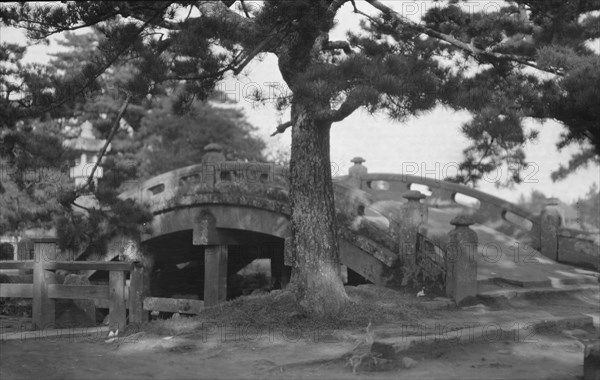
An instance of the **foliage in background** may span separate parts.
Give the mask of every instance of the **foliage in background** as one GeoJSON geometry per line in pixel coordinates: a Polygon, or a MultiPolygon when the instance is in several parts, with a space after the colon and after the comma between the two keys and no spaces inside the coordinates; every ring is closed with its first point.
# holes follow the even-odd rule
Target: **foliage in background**
{"type": "Polygon", "coordinates": [[[595,182],[589,189],[585,196],[581,197],[571,205],[576,209],[577,217],[577,222],[586,230],[591,230],[600,231],[600,191],[598,186],[595,182]]]}
{"type": "Polygon", "coordinates": [[[523,123],[528,119],[554,119],[566,127],[556,148],[561,149],[570,145],[580,146],[567,165],[562,165],[551,175],[554,180],[564,179],[571,173],[591,163],[599,163],[600,151],[600,74],[598,39],[600,35],[600,2],[587,0],[543,1],[507,1],[503,6],[495,5],[485,12],[474,12],[460,1],[451,1],[447,7],[439,6],[431,7],[423,19],[427,26],[465,43],[463,47],[441,42],[439,48],[454,65],[458,81],[450,81],[447,88],[448,104],[457,109],[468,109],[473,115],[473,119],[462,126],[462,131],[472,144],[464,150],[464,161],[461,165],[461,174],[452,179],[458,182],[475,184],[485,175],[502,165],[507,165],[512,175],[503,186],[522,182],[521,170],[527,167],[527,159],[522,148],[524,143],[537,139],[539,130],[529,130],[523,123]],[[545,70],[546,74],[531,69],[516,70],[524,64],[545,70]],[[472,71],[474,61],[481,65],[476,71],[472,71]],[[481,54],[474,55],[469,52],[478,50],[481,54]]]}
{"type": "MultiPolygon", "coordinates": [[[[114,66],[98,77],[94,85],[40,119],[32,119],[28,109],[11,106],[10,101],[28,82],[39,79],[33,76],[18,77],[29,70],[20,63],[26,48],[10,45],[2,57],[7,64],[3,84],[9,91],[0,107],[4,115],[1,136],[0,166],[2,173],[0,180],[0,233],[18,233],[31,228],[56,229],[61,247],[83,249],[91,243],[100,248],[112,237],[118,234],[137,235],[153,217],[140,206],[122,201],[116,197],[122,189],[139,181],[170,170],[200,162],[206,145],[214,141],[223,145],[226,157],[232,160],[263,160],[264,142],[252,135],[256,128],[248,123],[240,109],[229,103],[192,101],[185,113],[177,114],[173,104],[177,89],[164,88],[152,97],[137,97],[128,107],[103,163],[104,176],[92,191],[101,208],[75,213],[72,206],[75,188],[69,177],[69,168],[79,155],[63,147],[63,140],[79,136],[81,124],[87,120],[92,122],[97,138],[106,139],[119,110],[128,81],[134,80],[136,68],[126,63],[114,66]],[[21,80],[24,85],[12,89],[7,83],[17,83],[21,80]]],[[[102,34],[97,30],[84,34],[67,33],[58,41],[66,50],[51,54],[52,58],[47,66],[39,66],[38,72],[44,73],[51,86],[77,81],[78,71],[73,69],[98,58],[94,50],[102,41],[102,34]]],[[[23,95],[36,94],[32,91],[23,91],[23,95]]]]}
{"type": "MultiPolygon", "coordinates": [[[[573,228],[589,231],[600,231],[600,190],[595,182],[588,190],[586,194],[570,204],[561,201],[558,208],[562,211],[563,217],[563,225],[573,228]]],[[[548,196],[541,191],[533,190],[527,198],[523,195],[519,198],[518,205],[527,209],[535,215],[540,215],[546,204],[548,196]]]]}

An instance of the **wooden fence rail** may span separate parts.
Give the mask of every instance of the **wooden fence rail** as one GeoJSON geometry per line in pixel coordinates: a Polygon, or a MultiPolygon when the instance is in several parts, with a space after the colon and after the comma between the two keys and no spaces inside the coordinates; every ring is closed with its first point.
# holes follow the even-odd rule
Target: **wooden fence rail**
{"type": "Polygon", "coordinates": [[[35,260],[23,261],[6,261],[0,262],[0,269],[33,269],[33,284],[0,284],[0,298],[33,298],[32,317],[35,329],[53,328],[55,323],[55,299],[80,299],[103,300],[108,301],[109,315],[109,326],[110,330],[123,329],[127,323],[126,312],[129,308],[129,323],[139,323],[146,320],[143,304],[144,288],[143,289],[144,268],[140,263],[118,262],[102,262],[84,261],[80,262],[66,261],[52,261],[49,253],[49,242],[35,242],[35,260]],[[59,269],[73,271],[84,270],[109,271],[109,285],[89,285],[85,286],[56,284],[55,270],[59,269]],[[126,272],[131,272],[129,290],[126,285],[126,272]]]}

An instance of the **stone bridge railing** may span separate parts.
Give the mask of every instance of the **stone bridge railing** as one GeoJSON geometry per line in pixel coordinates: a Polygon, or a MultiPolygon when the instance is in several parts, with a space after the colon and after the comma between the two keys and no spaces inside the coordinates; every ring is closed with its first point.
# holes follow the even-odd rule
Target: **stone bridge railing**
{"type": "Polygon", "coordinates": [[[287,202],[288,193],[287,168],[279,165],[271,164],[220,161],[222,162],[209,162],[190,166],[168,172],[149,179],[120,194],[121,199],[129,199],[148,204],[153,212],[166,211],[172,207],[176,207],[190,195],[211,193],[236,194],[259,197],[275,201],[287,202]]]}
{"type": "MultiPolygon", "coordinates": [[[[419,191],[428,196],[422,201],[431,208],[446,209],[454,209],[469,213],[477,223],[485,225],[524,242],[536,249],[540,249],[540,236],[541,226],[539,218],[527,211],[507,201],[474,189],[461,185],[418,176],[398,174],[365,174],[360,177],[360,188],[372,195],[374,200],[388,200],[403,201],[402,194],[411,190],[419,191]]],[[[350,177],[344,177],[339,180],[351,181],[350,177]]]]}
{"type": "Polygon", "coordinates": [[[557,261],[584,266],[600,270],[600,234],[566,228],[562,224],[562,220],[557,209],[558,199],[548,199],[547,204],[541,215],[537,216],[522,208],[497,197],[462,185],[419,176],[399,174],[369,174],[362,164],[363,158],[354,158],[355,165],[350,169],[348,176],[340,177],[336,179],[356,187],[368,193],[374,202],[383,200],[404,201],[403,194],[412,190],[418,190],[426,195],[422,202],[429,207],[441,209],[452,209],[456,213],[468,213],[476,223],[481,224],[514,238],[541,252],[545,256],[557,261]]]}
{"type": "Polygon", "coordinates": [[[470,216],[462,214],[452,219],[450,224],[456,226],[453,230],[448,226],[449,233],[445,236],[430,236],[427,230],[429,206],[422,201],[425,196],[417,191],[406,191],[401,196],[407,200],[390,214],[385,216],[388,221],[386,229],[366,215],[368,209],[375,201],[373,194],[354,187],[352,181],[336,182],[334,188],[338,210],[338,222],[341,237],[368,252],[386,265],[390,269],[386,286],[400,286],[407,285],[428,287],[427,292],[443,293],[459,304],[467,302],[477,295],[477,265],[475,257],[478,245],[477,234],[468,227],[475,222],[470,216]]]}

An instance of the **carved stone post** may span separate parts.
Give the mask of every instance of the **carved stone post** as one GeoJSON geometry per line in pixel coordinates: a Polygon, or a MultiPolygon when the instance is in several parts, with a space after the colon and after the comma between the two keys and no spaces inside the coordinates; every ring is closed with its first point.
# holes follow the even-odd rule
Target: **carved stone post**
{"type": "Polygon", "coordinates": [[[426,225],[428,216],[427,205],[421,203],[421,199],[427,197],[418,191],[408,191],[402,195],[408,201],[403,204],[395,215],[392,215],[389,228],[392,235],[396,237],[399,244],[399,255],[402,260],[407,263],[415,264],[415,259],[417,243],[417,234],[426,225]]]}
{"type": "Polygon", "coordinates": [[[545,207],[540,216],[540,223],[541,227],[540,238],[541,254],[553,260],[558,260],[558,231],[562,223],[562,219],[558,208],[559,200],[555,198],[548,198],[545,207]]]}
{"type": "Polygon", "coordinates": [[[223,149],[221,145],[214,143],[212,143],[205,146],[204,149],[205,153],[202,157],[203,169],[202,178],[204,183],[212,189],[213,189],[214,185],[221,179],[217,177],[220,176],[220,163],[226,161],[225,157],[223,153],[223,149]]]}
{"type": "Polygon", "coordinates": [[[473,217],[466,215],[459,215],[450,222],[456,228],[448,233],[448,248],[446,260],[446,268],[447,272],[446,281],[446,293],[448,297],[454,299],[456,304],[460,304],[469,299],[477,296],[477,262],[475,258],[477,252],[478,238],[476,232],[468,227],[474,223],[473,217]]]}
{"type": "Polygon", "coordinates": [[[361,157],[355,157],[350,161],[354,163],[354,166],[350,167],[349,172],[349,183],[358,188],[361,188],[361,181],[362,177],[368,173],[368,171],[366,167],[361,164],[366,161],[361,157]]]}

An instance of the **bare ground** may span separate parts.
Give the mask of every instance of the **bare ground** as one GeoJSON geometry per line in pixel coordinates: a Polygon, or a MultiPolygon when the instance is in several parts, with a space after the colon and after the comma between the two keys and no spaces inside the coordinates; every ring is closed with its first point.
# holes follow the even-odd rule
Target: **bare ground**
{"type": "Polygon", "coordinates": [[[403,353],[419,362],[411,369],[398,368],[383,372],[354,372],[343,355],[353,344],[345,341],[322,343],[311,340],[262,340],[258,342],[231,340],[192,338],[143,337],[107,344],[103,339],[92,341],[88,338],[65,339],[56,341],[45,340],[5,341],[0,344],[0,376],[3,380],[14,379],[156,379],[178,378],[185,379],[239,378],[244,379],[304,378],[311,379],[421,379],[425,378],[488,379],[576,379],[582,375],[583,349],[579,343],[562,335],[538,335],[535,343],[517,342],[510,340],[487,343],[457,344],[442,343],[438,345],[412,349],[403,353]]]}
{"type": "Polygon", "coordinates": [[[572,316],[581,313],[597,315],[597,302],[587,305],[578,299],[554,299],[547,301],[520,301],[497,308],[481,305],[462,309],[429,311],[409,296],[365,287],[348,291],[361,305],[350,308],[338,327],[332,320],[319,320],[300,315],[283,295],[276,295],[239,300],[195,318],[181,318],[155,322],[125,331],[116,342],[106,343],[106,334],[81,337],[66,335],[41,339],[17,339],[0,342],[0,379],[209,379],[219,378],[262,379],[400,379],[448,378],[465,379],[576,379],[583,375],[583,342],[598,338],[598,329],[589,324],[579,327],[556,323],[535,331],[526,329],[524,322],[546,320],[558,315],[563,318],[570,309],[572,316]],[[398,360],[386,371],[370,372],[351,366],[351,359],[368,351],[371,341],[402,341],[404,334],[435,334],[438,322],[460,327],[462,322],[475,322],[488,326],[495,323],[503,328],[520,322],[521,334],[487,335],[487,339],[470,339],[458,341],[436,341],[413,345],[398,354],[398,360]],[[401,362],[405,356],[417,361],[414,367],[405,369],[401,362]],[[413,327],[419,323],[423,326],[420,332],[413,327]],[[376,320],[366,329],[367,322],[376,320]]]}

